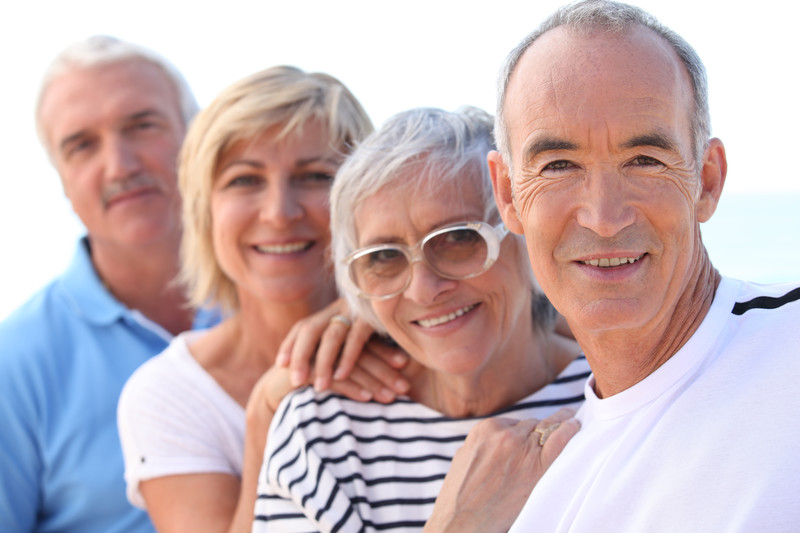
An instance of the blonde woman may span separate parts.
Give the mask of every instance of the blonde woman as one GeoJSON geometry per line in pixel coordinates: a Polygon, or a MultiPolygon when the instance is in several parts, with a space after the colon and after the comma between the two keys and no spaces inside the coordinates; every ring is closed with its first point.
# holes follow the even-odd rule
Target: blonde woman
{"type": "MultiPolygon", "coordinates": [[[[255,383],[274,364],[280,343],[297,320],[326,307],[337,298],[327,254],[330,239],[328,197],[332,179],[350,148],[373,129],[367,115],[347,88],[330,75],[304,72],[292,67],[274,67],[247,77],[226,89],[193,121],[181,153],[179,183],[183,201],[182,277],[194,305],[217,305],[229,317],[211,330],[180,334],[166,351],[141,367],[129,380],[120,398],[118,420],[126,467],[127,494],[132,504],[146,508],[158,531],[245,531],[250,528],[258,467],[263,450],[266,429],[262,420],[246,424],[246,407],[255,383]]],[[[371,395],[354,381],[344,391],[366,400],[371,395]]]]}

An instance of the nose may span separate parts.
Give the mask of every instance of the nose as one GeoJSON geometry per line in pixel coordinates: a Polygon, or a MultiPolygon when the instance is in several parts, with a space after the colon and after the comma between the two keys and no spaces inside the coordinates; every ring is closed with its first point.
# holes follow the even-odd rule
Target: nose
{"type": "Polygon", "coordinates": [[[303,216],[304,209],[298,196],[298,191],[293,190],[288,183],[279,183],[272,186],[268,186],[265,190],[265,197],[260,210],[260,219],[263,221],[280,228],[286,227],[303,216]]]}
{"type": "Polygon", "coordinates": [[[636,213],[631,201],[630,184],[626,183],[626,177],[613,169],[604,168],[596,170],[589,175],[579,200],[581,204],[577,213],[577,220],[580,225],[589,229],[601,237],[612,237],[635,222],[636,213]]]}
{"type": "Polygon", "coordinates": [[[441,277],[435,272],[423,261],[416,261],[410,265],[410,274],[411,278],[408,286],[403,293],[404,297],[421,305],[430,305],[434,303],[441,294],[451,290],[457,286],[458,281],[441,277]]]}
{"type": "Polygon", "coordinates": [[[122,137],[109,138],[105,144],[104,159],[105,171],[108,181],[115,181],[127,178],[141,171],[141,162],[135,147],[131,142],[122,137]]]}

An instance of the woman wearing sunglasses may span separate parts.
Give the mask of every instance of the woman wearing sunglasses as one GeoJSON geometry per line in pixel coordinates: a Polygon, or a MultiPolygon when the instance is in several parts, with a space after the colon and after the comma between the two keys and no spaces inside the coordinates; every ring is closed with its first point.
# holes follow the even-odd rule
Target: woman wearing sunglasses
{"type": "MultiPolygon", "coordinates": [[[[510,524],[498,518],[500,506],[521,507],[524,495],[514,501],[491,489],[491,479],[483,483],[470,514],[458,511],[470,506],[456,486],[470,482],[470,473],[457,465],[467,453],[460,451],[446,480],[453,458],[472,428],[483,418],[499,416],[516,420],[525,442],[545,454],[554,423],[569,416],[557,411],[564,406],[576,407],[583,400],[583,384],[590,371],[575,342],[554,333],[554,310],[537,287],[527,261],[524,240],[503,228],[493,198],[485,157],[492,148],[492,117],[474,108],[454,113],[420,108],[397,115],[364,141],[338,172],[331,195],[332,241],[337,283],[355,313],[399,344],[412,358],[405,372],[411,384],[407,396],[388,404],[362,403],[308,388],[293,393],[282,402],[273,419],[259,483],[254,530],[320,531],[429,530],[466,529],[452,520],[467,520],[471,530],[506,530],[510,524]]],[[[516,474],[529,483],[534,475],[512,469],[494,474],[508,485],[516,474]]],[[[505,450],[484,450],[476,455],[506,454],[505,450]]]]}

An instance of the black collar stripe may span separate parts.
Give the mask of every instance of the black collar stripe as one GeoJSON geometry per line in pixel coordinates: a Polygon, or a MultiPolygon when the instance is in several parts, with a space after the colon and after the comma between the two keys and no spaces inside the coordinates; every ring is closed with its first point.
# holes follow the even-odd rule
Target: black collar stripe
{"type": "Polygon", "coordinates": [[[775,309],[794,301],[800,300],[800,286],[780,297],[771,297],[763,296],[754,298],[746,302],[737,302],[732,309],[732,313],[736,315],[742,315],[747,311],[753,309],[775,309]]]}

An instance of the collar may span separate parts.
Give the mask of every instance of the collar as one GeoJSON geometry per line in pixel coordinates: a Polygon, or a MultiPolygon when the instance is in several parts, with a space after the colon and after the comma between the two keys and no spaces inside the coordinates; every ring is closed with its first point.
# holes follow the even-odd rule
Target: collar
{"type": "Polygon", "coordinates": [[[97,273],[91,260],[89,237],[83,236],[79,241],[71,263],[61,278],[60,284],[75,312],[87,321],[96,325],[108,325],[120,320],[130,311],[108,291],[97,273]]]}

